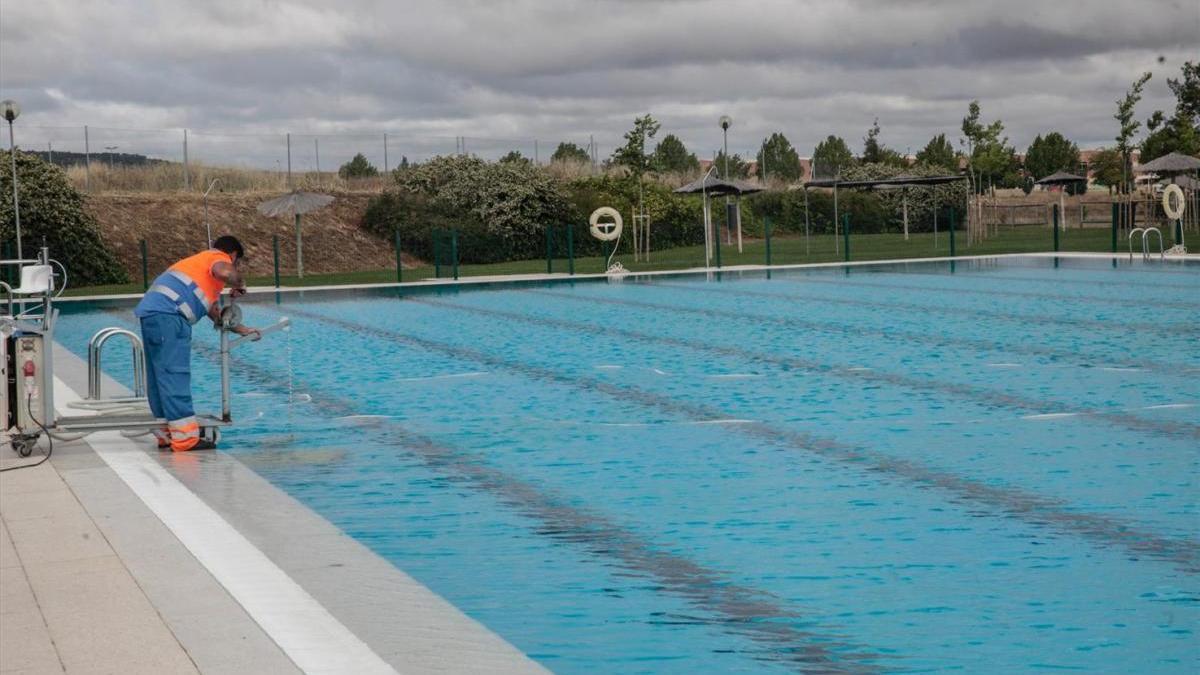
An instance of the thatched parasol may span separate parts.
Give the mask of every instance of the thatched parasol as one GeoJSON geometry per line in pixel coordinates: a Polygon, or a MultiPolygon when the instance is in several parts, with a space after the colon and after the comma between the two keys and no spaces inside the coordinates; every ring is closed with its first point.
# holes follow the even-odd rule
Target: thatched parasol
{"type": "Polygon", "coordinates": [[[257,208],[260,214],[268,217],[287,216],[294,216],[296,230],[297,252],[297,276],[303,278],[301,216],[327,206],[335,200],[333,196],[304,192],[297,190],[285,195],[260,203],[257,208]]]}
{"type": "Polygon", "coordinates": [[[1200,159],[1177,152],[1173,152],[1136,167],[1135,171],[1139,173],[1179,173],[1200,170],[1200,159]]]}

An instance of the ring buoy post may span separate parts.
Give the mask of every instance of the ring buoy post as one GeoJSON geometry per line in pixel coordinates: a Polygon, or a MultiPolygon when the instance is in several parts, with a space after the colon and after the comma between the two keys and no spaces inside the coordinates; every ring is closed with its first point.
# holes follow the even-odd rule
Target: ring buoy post
{"type": "Polygon", "coordinates": [[[1163,189],[1162,204],[1165,215],[1174,222],[1175,226],[1173,232],[1175,244],[1179,245],[1183,243],[1182,220],[1185,212],[1186,202],[1182,189],[1177,184],[1169,184],[1163,189]]]}

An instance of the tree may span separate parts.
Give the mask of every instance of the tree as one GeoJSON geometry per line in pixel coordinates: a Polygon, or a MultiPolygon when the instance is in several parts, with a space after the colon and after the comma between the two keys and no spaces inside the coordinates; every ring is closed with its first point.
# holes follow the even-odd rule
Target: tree
{"type": "Polygon", "coordinates": [[[1141,122],[1134,119],[1134,108],[1141,98],[1144,86],[1151,77],[1151,73],[1147,72],[1136,80],[1123,98],[1117,102],[1117,112],[1113,115],[1119,124],[1119,132],[1116,138],[1118,151],[1122,159],[1122,180],[1120,185],[1121,191],[1128,191],[1132,180],[1131,154],[1133,149],[1132,141],[1137,131],[1141,127],[1141,122]]]}
{"type": "Polygon", "coordinates": [[[1185,62],[1182,68],[1183,80],[1167,79],[1168,86],[1176,97],[1176,111],[1170,118],[1166,118],[1162,110],[1155,111],[1146,122],[1147,135],[1141,144],[1141,162],[1147,162],[1172,152],[1194,155],[1200,153],[1200,63],[1185,62]]]}
{"type": "Polygon", "coordinates": [[[1194,123],[1200,123],[1200,62],[1185,62],[1182,68],[1183,80],[1167,79],[1168,86],[1176,97],[1177,101],[1176,115],[1192,119],[1194,123]]]}
{"type": "Polygon", "coordinates": [[[699,162],[694,154],[689,153],[685,145],[674,134],[668,134],[658,143],[653,154],[652,163],[655,170],[661,173],[693,173],[699,169],[699,162]]]}
{"type": "Polygon", "coordinates": [[[756,157],[759,169],[759,176],[765,179],[793,182],[798,181],[803,178],[803,168],[798,154],[787,138],[781,133],[776,132],[764,140],[761,145],[756,157]]]}
{"type": "Polygon", "coordinates": [[[1018,186],[1021,182],[1020,168],[1014,149],[1008,145],[1008,138],[1002,135],[1004,127],[1002,122],[998,120],[986,125],[981,121],[981,111],[978,99],[969,103],[968,116],[963,118],[961,128],[964,136],[961,142],[967,146],[968,170],[972,178],[976,192],[981,192],[988,186],[1018,186]]]}
{"type": "Polygon", "coordinates": [[[922,150],[917,153],[916,160],[918,164],[930,167],[937,167],[949,173],[957,173],[958,165],[958,158],[951,144],[943,133],[932,138],[922,150]]]}
{"type": "Polygon", "coordinates": [[[357,153],[351,160],[340,167],[338,173],[342,179],[366,178],[377,176],[379,173],[376,167],[371,164],[362,153],[357,153]]]}
{"type": "Polygon", "coordinates": [[[827,139],[818,144],[814,150],[812,158],[813,178],[827,178],[837,176],[841,170],[853,166],[856,162],[852,153],[844,140],[831,134],[827,139]]]}
{"type": "Polygon", "coordinates": [[[864,140],[864,150],[861,159],[862,163],[877,164],[882,164],[890,166],[904,166],[904,158],[897,152],[888,148],[878,140],[880,128],[876,117],[864,140]]]}
{"type": "Polygon", "coordinates": [[[1122,169],[1122,156],[1116,149],[1106,148],[1094,153],[1089,164],[1089,170],[1095,183],[1109,188],[1110,192],[1113,188],[1121,185],[1123,176],[1122,169]]]}
{"type": "MultiPolygon", "coordinates": [[[[71,185],[64,171],[34,154],[18,150],[16,154],[23,252],[30,259],[45,241],[53,258],[62,262],[68,273],[70,284],[80,286],[128,282],[128,276],[101,238],[97,221],[84,207],[84,198],[71,185]]],[[[12,192],[11,159],[8,150],[0,151],[0,196],[0,240],[7,246],[12,246],[10,257],[16,258],[15,240],[16,236],[12,192]]]]}
{"type": "Polygon", "coordinates": [[[551,162],[565,163],[569,162],[582,163],[590,163],[591,159],[586,149],[582,148],[571,142],[560,142],[554,153],[551,155],[551,162]]]}
{"type": "Polygon", "coordinates": [[[736,153],[729,156],[728,165],[728,176],[726,173],[726,156],[724,151],[718,151],[714,161],[718,175],[724,178],[739,179],[746,179],[749,175],[749,166],[747,162],[736,153]]]}
{"type": "Polygon", "coordinates": [[[652,169],[651,157],[647,155],[646,150],[647,141],[653,138],[660,129],[660,125],[649,113],[635,119],[633,128],[624,135],[626,143],[615,151],[612,156],[612,163],[629,168],[633,174],[640,176],[652,169]]]}
{"type": "Polygon", "coordinates": [[[1025,167],[1035,179],[1041,179],[1059,171],[1076,172],[1079,162],[1079,148],[1058,132],[1049,132],[1046,136],[1038,135],[1028,148],[1025,161],[1025,167]]]}
{"type": "Polygon", "coordinates": [[[502,156],[498,161],[501,163],[520,163],[529,164],[530,160],[522,155],[520,151],[513,150],[502,156]]]}

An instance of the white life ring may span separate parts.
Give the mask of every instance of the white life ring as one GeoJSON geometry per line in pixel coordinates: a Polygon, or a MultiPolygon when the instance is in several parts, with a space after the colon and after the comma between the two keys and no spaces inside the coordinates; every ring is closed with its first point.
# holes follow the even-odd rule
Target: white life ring
{"type": "Polygon", "coordinates": [[[1175,220],[1182,219],[1185,208],[1185,200],[1183,192],[1179,186],[1175,184],[1169,184],[1164,188],[1162,199],[1162,203],[1164,211],[1168,218],[1175,220]]]}
{"type": "Polygon", "coordinates": [[[612,241],[619,238],[623,229],[623,221],[619,212],[611,207],[603,206],[593,211],[589,218],[590,232],[593,237],[601,241],[612,241]],[[612,218],[612,222],[600,223],[600,217],[608,216],[612,218]]]}

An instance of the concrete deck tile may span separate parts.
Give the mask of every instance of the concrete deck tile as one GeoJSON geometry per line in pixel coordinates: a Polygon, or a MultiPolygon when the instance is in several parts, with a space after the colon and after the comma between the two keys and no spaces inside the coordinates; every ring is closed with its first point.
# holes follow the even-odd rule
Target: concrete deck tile
{"type": "Polygon", "coordinates": [[[19,567],[0,568],[0,615],[37,615],[40,622],[40,611],[26,577],[24,569],[19,567]]]}
{"type": "Polygon", "coordinates": [[[173,673],[197,673],[194,665],[119,559],[114,555],[98,558],[48,563],[26,569],[61,660],[69,672],[173,673]]]}
{"type": "Polygon", "coordinates": [[[111,555],[112,551],[92,521],[77,504],[75,510],[51,517],[12,521],[6,522],[13,543],[26,569],[34,569],[46,563],[101,557],[111,555]]]}
{"type": "MultiPolygon", "coordinates": [[[[0,485],[3,493],[7,496],[30,492],[39,492],[65,488],[63,482],[50,461],[35,467],[3,473],[0,485]]],[[[15,458],[10,451],[1,453],[5,455],[0,463],[0,467],[5,467],[33,462],[41,458],[39,454],[28,458],[15,458]]]]}
{"type": "Polygon", "coordinates": [[[9,614],[0,615],[0,671],[6,675],[17,672],[62,673],[63,669],[40,614],[35,614],[28,616],[9,614]]]}
{"type": "Polygon", "coordinates": [[[20,567],[20,562],[7,529],[7,528],[0,519],[0,569],[11,567],[20,567]]]}
{"type": "Polygon", "coordinates": [[[65,485],[43,491],[31,492],[8,493],[7,490],[0,491],[0,513],[5,521],[9,522],[39,518],[55,517],[59,515],[81,512],[82,508],[75,496],[65,485]]]}

